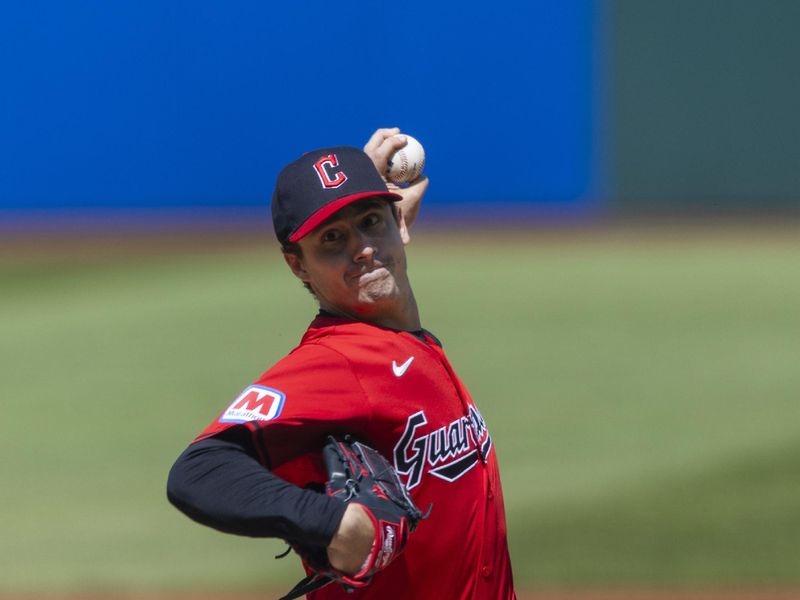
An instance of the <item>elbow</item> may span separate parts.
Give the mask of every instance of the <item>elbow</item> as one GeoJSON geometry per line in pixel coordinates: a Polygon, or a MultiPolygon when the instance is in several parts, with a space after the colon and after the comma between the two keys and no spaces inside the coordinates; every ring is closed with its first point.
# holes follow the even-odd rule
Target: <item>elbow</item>
{"type": "Polygon", "coordinates": [[[170,470],[167,478],[166,493],[168,501],[180,511],[186,513],[191,512],[191,506],[192,490],[185,471],[185,467],[182,455],[175,463],[170,470]]]}

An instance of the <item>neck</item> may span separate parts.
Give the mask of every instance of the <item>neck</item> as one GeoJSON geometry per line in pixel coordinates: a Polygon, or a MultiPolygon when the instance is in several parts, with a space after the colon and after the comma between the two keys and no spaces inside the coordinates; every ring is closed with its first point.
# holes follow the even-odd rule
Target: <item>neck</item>
{"type": "Polygon", "coordinates": [[[395,302],[387,306],[374,305],[361,312],[350,311],[320,300],[320,308],[332,314],[380,326],[403,331],[417,331],[421,329],[421,323],[418,308],[413,292],[409,290],[408,296],[401,302],[395,302]]]}

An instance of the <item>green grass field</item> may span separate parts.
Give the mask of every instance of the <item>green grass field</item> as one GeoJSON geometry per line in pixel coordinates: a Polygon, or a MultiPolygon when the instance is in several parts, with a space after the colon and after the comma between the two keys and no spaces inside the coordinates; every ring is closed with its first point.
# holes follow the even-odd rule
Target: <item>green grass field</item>
{"type": "MultiPolygon", "coordinates": [[[[487,420],[501,461],[515,574],[520,587],[799,585],[800,571],[800,236],[741,231],[729,236],[694,230],[653,235],[643,232],[558,236],[519,233],[504,240],[488,235],[453,236],[424,233],[409,249],[412,278],[425,325],[440,337],[487,420]]],[[[312,298],[293,280],[268,240],[263,248],[136,257],[3,261],[0,265],[0,394],[2,398],[0,516],[0,592],[283,587],[301,574],[295,559],[273,560],[283,543],[225,536],[193,524],[165,502],[164,480],[174,458],[236,393],[294,345],[316,309],[312,298]]]]}

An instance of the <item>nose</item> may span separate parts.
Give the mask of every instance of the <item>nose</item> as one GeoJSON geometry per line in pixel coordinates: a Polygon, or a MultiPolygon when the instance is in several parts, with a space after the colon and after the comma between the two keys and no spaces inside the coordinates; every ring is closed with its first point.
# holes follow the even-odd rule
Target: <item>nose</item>
{"type": "Polygon", "coordinates": [[[377,249],[373,239],[369,236],[362,233],[356,237],[357,246],[354,257],[354,261],[358,263],[367,262],[373,260],[377,249]]]}

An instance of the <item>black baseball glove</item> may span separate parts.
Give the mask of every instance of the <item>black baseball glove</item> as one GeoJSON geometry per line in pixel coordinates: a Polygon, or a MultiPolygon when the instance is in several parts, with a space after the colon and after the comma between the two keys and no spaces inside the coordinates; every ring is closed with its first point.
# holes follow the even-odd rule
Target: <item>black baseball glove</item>
{"type": "Polygon", "coordinates": [[[346,589],[360,588],[369,584],[374,574],[383,569],[402,552],[407,543],[409,534],[414,531],[419,521],[428,516],[422,514],[409,495],[391,464],[377,451],[347,436],[340,440],[329,435],[328,442],[323,449],[323,458],[328,476],[325,493],[346,503],[356,503],[362,506],[371,518],[375,528],[375,538],[370,555],[358,574],[348,575],[333,568],[328,561],[326,547],[292,544],[295,551],[300,555],[311,574],[296,585],[282,600],[292,600],[335,581],[339,583],[346,589]]]}

